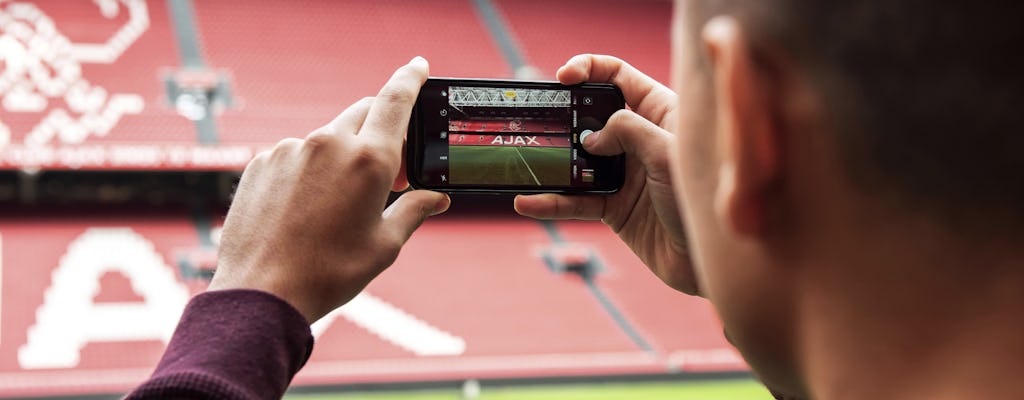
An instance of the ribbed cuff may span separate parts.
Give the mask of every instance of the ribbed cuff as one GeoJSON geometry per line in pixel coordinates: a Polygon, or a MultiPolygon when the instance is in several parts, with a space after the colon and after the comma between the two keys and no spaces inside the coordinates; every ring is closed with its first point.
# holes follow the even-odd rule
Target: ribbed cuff
{"type": "Polygon", "coordinates": [[[152,378],[129,395],[129,399],[180,397],[245,399],[276,399],[282,396],[292,378],[308,359],[313,347],[313,341],[308,322],[296,309],[282,299],[262,291],[240,290],[209,291],[193,298],[184,312],[173,337],[152,378]]]}

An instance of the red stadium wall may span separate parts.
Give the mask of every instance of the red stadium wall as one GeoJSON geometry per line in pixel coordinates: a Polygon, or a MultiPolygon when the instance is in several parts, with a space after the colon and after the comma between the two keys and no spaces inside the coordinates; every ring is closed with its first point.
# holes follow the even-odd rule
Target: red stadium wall
{"type": "MultiPolygon", "coordinates": [[[[648,374],[687,371],[736,371],[745,366],[725,341],[705,302],[676,294],[637,264],[631,253],[606,227],[589,222],[567,226],[567,238],[594,252],[606,271],[596,281],[606,289],[610,300],[621,305],[625,315],[654,346],[650,352],[639,347],[616,324],[577,276],[551,274],[540,255],[555,244],[541,225],[527,219],[475,219],[442,217],[428,221],[405,247],[395,264],[353,301],[312,326],[318,341],[311,359],[295,381],[296,385],[615,374],[648,374]]],[[[185,213],[135,215],[98,215],[73,219],[38,216],[2,219],[0,232],[0,397],[123,392],[149,375],[188,298],[204,289],[206,284],[181,266],[182,261],[194,261],[201,242],[185,213]]]]}
{"type": "MultiPolygon", "coordinates": [[[[299,0],[276,2],[194,1],[198,40],[207,65],[230,82],[234,105],[216,110],[216,142],[200,144],[195,124],[168,98],[164,78],[181,71],[174,26],[165,0],[118,0],[110,3],[85,0],[0,1],[0,15],[25,24],[20,33],[0,29],[0,98],[0,169],[65,169],[190,171],[241,170],[254,155],[285,137],[300,137],[321,126],[359,98],[376,93],[396,66],[419,54],[431,61],[431,75],[506,78],[512,73],[469,0],[435,2],[396,0],[386,2],[299,0]],[[44,46],[53,52],[29,52],[31,46],[44,46]]],[[[312,326],[318,342],[310,360],[293,384],[300,385],[616,374],[667,374],[696,371],[741,371],[746,366],[721,336],[721,330],[706,302],[680,295],[657,280],[604,224],[596,223],[558,223],[565,239],[591,250],[604,269],[594,282],[652,348],[644,349],[629,337],[576,274],[551,274],[542,256],[556,244],[545,227],[529,219],[489,216],[432,218],[414,235],[393,266],[370,285],[365,294],[312,326]]],[[[139,214],[110,207],[100,213],[72,205],[13,208],[0,215],[0,397],[122,393],[149,376],[187,299],[206,288],[201,274],[215,263],[218,219],[208,239],[190,211],[157,207],[139,214]]],[[[549,76],[573,52],[621,54],[658,78],[666,78],[669,1],[497,0],[527,60],[549,76]]],[[[519,146],[570,147],[569,126],[551,120],[462,120],[450,126],[449,143],[519,146]]]]}
{"type": "Polygon", "coordinates": [[[567,148],[571,146],[570,139],[567,135],[540,135],[518,134],[498,135],[476,134],[448,133],[449,146],[511,146],[516,147],[520,146],[531,147],[560,147],[567,148]]]}
{"type": "Polygon", "coordinates": [[[472,120],[453,120],[449,122],[449,132],[521,132],[544,133],[570,133],[568,122],[563,121],[541,120],[513,119],[503,119],[483,120],[476,119],[472,120]]]}

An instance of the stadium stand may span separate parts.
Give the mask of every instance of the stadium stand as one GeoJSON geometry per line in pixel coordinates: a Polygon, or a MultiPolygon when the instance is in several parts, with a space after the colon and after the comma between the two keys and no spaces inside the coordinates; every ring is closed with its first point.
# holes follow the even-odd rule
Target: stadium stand
{"type": "Polygon", "coordinates": [[[365,96],[374,95],[395,68],[418,54],[431,61],[431,74],[435,76],[505,77],[511,75],[468,3],[461,1],[427,2],[414,0],[348,1],[341,4],[325,1],[304,0],[263,3],[240,14],[234,2],[195,2],[205,52],[212,65],[229,69],[238,85],[237,95],[241,104],[238,110],[226,112],[219,121],[223,140],[227,142],[247,142],[253,140],[272,143],[286,136],[303,135],[336,116],[342,108],[365,96]]]}
{"type": "MultiPolygon", "coordinates": [[[[199,245],[196,229],[182,210],[90,212],[48,209],[44,212],[23,211],[16,216],[5,216],[0,231],[3,249],[3,332],[0,355],[0,396],[64,395],[110,391],[125,386],[126,381],[143,379],[162,353],[163,343],[157,338],[133,340],[131,332],[146,332],[151,326],[132,326],[130,319],[138,316],[128,311],[125,318],[91,312],[93,306],[104,308],[109,312],[127,311],[121,304],[135,303],[152,288],[141,288],[151,282],[146,256],[156,254],[162,262],[158,268],[173,280],[171,260],[162,256],[199,245]],[[78,341],[87,337],[95,339],[78,341]]],[[[161,320],[172,328],[178,317],[172,313],[138,320],[139,324],[161,320]]]]}
{"type": "Polygon", "coordinates": [[[449,146],[512,146],[516,147],[520,146],[533,147],[555,147],[568,148],[571,144],[568,136],[564,135],[524,134],[496,135],[489,135],[453,133],[449,136],[449,146]]]}
{"type": "Polygon", "coordinates": [[[449,122],[449,131],[456,132],[522,132],[545,133],[569,133],[569,128],[567,123],[556,120],[527,120],[519,119],[509,120],[505,119],[483,120],[476,119],[463,121],[453,120],[449,122]]]}
{"type": "Polygon", "coordinates": [[[520,44],[527,62],[538,69],[542,75],[551,77],[556,69],[574,55],[582,53],[611,54],[624,59],[661,82],[668,82],[670,25],[672,2],[668,0],[648,0],[630,1],[608,0],[575,1],[515,0],[494,0],[495,4],[507,21],[514,40],[520,44]]]}
{"type": "Polygon", "coordinates": [[[657,351],[668,354],[673,367],[683,370],[697,370],[740,367],[742,363],[734,353],[719,351],[728,347],[715,316],[704,300],[681,295],[665,285],[648,271],[645,266],[637,262],[631,250],[616,237],[595,228],[591,223],[576,221],[566,221],[558,224],[562,236],[568,241],[587,244],[598,254],[605,270],[594,279],[622,309],[624,313],[657,351]],[[700,362],[692,362],[695,358],[700,362]]]}
{"type": "MultiPolygon", "coordinates": [[[[105,107],[98,107],[97,114],[113,119],[114,124],[108,132],[100,130],[84,137],[70,130],[48,137],[41,135],[35,140],[25,137],[42,120],[37,112],[14,112],[8,107],[3,114],[2,123],[10,127],[10,143],[32,142],[51,145],[87,143],[196,143],[196,134],[188,121],[178,116],[165,100],[166,95],[159,75],[179,65],[166,6],[160,2],[142,3],[142,9],[134,13],[123,9],[112,20],[103,17],[94,3],[86,1],[45,1],[29,3],[7,3],[5,15],[28,26],[29,33],[20,41],[26,45],[36,39],[34,51],[49,50],[37,66],[27,65],[25,75],[35,78],[16,82],[33,82],[40,86],[47,85],[50,95],[45,110],[61,109],[69,100],[68,94],[75,83],[91,93],[79,97],[95,96],[84,103],[94,107],[106,102],[105,107]],[[62,38],[71,45],[81,48],[91,44],[108,44],[103,50],[87,49],[85,56],[73,57],[74,49],[60,48],[62,38]],[[120,37],[130,45],[121,48],[111,40],[119,31],[138,32],[138,36],[120,37]],[[54,22],[58,29],[52,34],[60,39],[48,39],[44,26],[54,22]],[[109,54],[116,55],[116,68],[111,68],[108,61],[101,58],[109,54]],[[96,105],[96,97],[110,97],[96,105]],[[140,23],[132,24],[133,15],[140,23]]],[[[8,63],[4,72],[11,73],[18,67],[8,63]]],[[[21,59],[12,53],[4,53],[9,60],[21,59]]],[[[11,93],[13,89],[0,88],[0,94],[11,93]]],[[[4,81],[18,79],[17,75],[4,77],[4,81]]],[[[25,105],[34,102],[22,100],[25,105]]]]}
{"type": "MultiPolygon", "coordinates": [[[[494,0],[500,21],[487,20],[477,7],[486,1],[454,0],[431,2],[412,0],[356,1],[301,0],[282,2],[123,0],[43,0],[0,3],[0,109],[0,397],[121,393],[149,375],[184,301],[204,289],[216,260],[216,246],[234,179],[251,156],[284,137],[304,135],[362,96],[373,95],[394,68],[418,54],[431,60],[432,75],[508,78],[515,73],[494,32],[504,27],[528,62],[548,75],[571,55],[586,51],[620,55],[664,82],[668,63],[668,1],[564,0],[494,0]],[[190,112],[204,101],[215,101],[212,136],[190,112]],[[29,132],[54,111],[67,114],[46,137],[30,138],[29,132]],[[37,62],[46,70],[80,84],[60,87],[20,66],[37,62]],[[175,88],[189,87],[198,79],[202,93],[181,105],[175,88]],[[41,56],[12,50],[39,50],[42,42],[56,52],[41,56]],[[191,3],[191,13],[175,6],[191,3]]],[[[541,223],[513,215],[508,197],[457,197],[450,213],[427,222],[403,250],[396,263],[354,301],[313,326],[319,343],[296,385],[336,385],[443,380],[546,378],[588,375],[662,375],[698,371],[741,371],[746,369],[723,339],[708,305],[673,292],[654,278],[604,225],[594,222],[541,223]],[[589,251],[596,274],[584,275],[554,268],[549,257],[562,245],[589,251]]],[[[527,131],[562,131],[527,121],[517,128],[527,131]]]]}
{"type": "MultiPolygon", "coordinates": [[[[552,276],[538,255],[551,242],[541,226],[528,220],[499,220],[500,230],[489,233],[495,222],[476,218],[449,218],[426,224],[403,250],[397,262],[366,290],[372,294],[465,341],[464,351],[455,357],[406,367],[407,359],[383,370],[417,380],[535,376],[538,371],[545,373],[633,373],[658,371],[657,358],[644,353],[624,335],[591,297],[576,276],[552,276]]],[[[366,347],[395,347],[384,341],[348,342],[349,327],[332,327],[324,340],[337,340],[338,347],[364,353],[366,347]]],[[[321,366],[320,358],[314,357],[310,362],[309,374],[317,374],[321,366]]],[[[345,357],[350,360],[361,360],[356,357],[345,357]]]]}

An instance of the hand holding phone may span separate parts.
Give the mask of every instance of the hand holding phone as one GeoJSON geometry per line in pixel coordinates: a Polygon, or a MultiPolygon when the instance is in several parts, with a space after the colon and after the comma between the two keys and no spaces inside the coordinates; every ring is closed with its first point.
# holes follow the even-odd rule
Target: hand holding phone
{"type": "Polygon", "coordinates": [[[582,138],[601,129],[613,113],[626,107],[622,92],[612,84],[584,84],[568,86],[555,82],[446,79],[430,78],[422,87],[415,105],[408,132],[406,156],[408,179],[413,188],[452,192],[535,193],[613,193],[622,187],[625,167],[624,156],[598,156],[587,153],[582,146],[582,138]]]}
{"type": "Polygon", "coordinates": [[[627,153],[626,179],[623,187],[616,194],[571,196],[556,194],[541,194],[515,197],[515,209],[519,214],[540,219],[566,219],[599,220],[608,225],[655,274],[671,287],[688,294],[699,294],[700,290],[692,270],[689,248],[670,175],[669,156],[673,145],[672,134],[664,129],[676,126],[680,106],[678,96],[670,89],[618,58],[602,55],[582,54],[571,58],[555,74],[562,83],[572,85],[587,81],[613,83],[621,89],[632,111],[617,111],[598,135],[588,140],[587,148],[598,154],[627,153]]]}
{"type": "Polygon", "coordinates": [[[450,203],[444,194],[428,191],[411,191],[403,194],[388,207],[383,207],[401,166],[401,148],[413,97],[428,75],[428,63],[418,57],[397,70],[380,92],[393,95],[362,99],[303,139],[291,138],[283,140],[251,161],[243,173],[225,222],[219,250],[218,267],[208,290],[255,289],[270,293],[292,304],[309,321],[315,321],[353,298],[376,276],[394,261],[402,245],[428,216],[443,212],[450,203]]]}

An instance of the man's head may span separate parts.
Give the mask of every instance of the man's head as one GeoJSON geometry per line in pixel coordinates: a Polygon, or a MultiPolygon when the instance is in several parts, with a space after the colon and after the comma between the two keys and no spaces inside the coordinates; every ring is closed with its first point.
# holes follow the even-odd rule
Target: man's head
{"type": "MultiPolygon", "coordinates": [[[[886,249],[868,242],[904,232],[936,232],[934,237],[959,238],[970,243],[1019,239],[1024,231],[1024,161],[1023,111],[1013,109],[1024,105],[1024,56],[1018,49],[1024,30],[1007,3],[863,0],[682,0],[677,2],[674,31],[673,81],[682,102],[674,166],[681,207],[694,248],[698,277],[740,350],[767,380],[798,390],[803,389],[797,346],[801,300],[827,274],[854,282],[858,271],[847,268],[823,273],[843,259],[879,258],[886,249]]],[[[916,236],[903,247],[921,250],[929,243],[914,243],[916,236]]]]}

